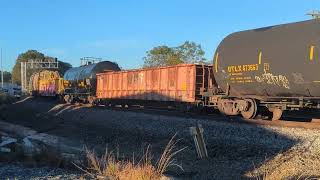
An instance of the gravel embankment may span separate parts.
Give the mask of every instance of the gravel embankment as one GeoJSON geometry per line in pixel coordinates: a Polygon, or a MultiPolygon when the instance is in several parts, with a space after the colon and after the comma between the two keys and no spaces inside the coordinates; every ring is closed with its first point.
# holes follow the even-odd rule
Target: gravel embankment
{"type": "Polygon", "coordinates": [[[309,162],[310,157],[318,157],[317,151],[319,145],[317,137],[320,137],[320,131],[303,129],[278,127],[258,126],[246,124],[240,124],[223,116],[217,115],[210,117],[212,119],[199,119],[195,118],[169,116],[153,114],[146,114],[139,112],[125,112],[96,108],[74,106],[58,105],[46,102],[30,100],[26,102],[10,106],[4,111],[2,110],[1,118],[6,121],[30,127],[38,131],[66,138],[79,144],[87,145],[88,147],[103,151],[107,145],[109,149],[114,150],[119,149],[119,153],[126,157],[132,157],[132,153],[139,154],[147,144],[151,144],[155,159],[159,156],[166,144],[173,135],[178,132],[178,138],[182,138],[177,148],[181,148],[187,146],[188,148],[177,156],[177,161],[184,167],[184,172],[180,171],[176,171],[178,176],[183,178],[202,179],[231,179],[246,178],[263,174],[266,165],[268,170],[276,173],[288,166],[281,166],[283,157],[286,157],[285,161],[291,165],[303,168],[308,166],[297,165],[298,163],[305,162],[309,162]],[[204,160],[199,160],[196,155],[192,138],[189,132],[189,127],[197,125],[195,124],[200,123],[204,128],[209,158],[204,160]],[[9,110],[18,109],[20,115],[14,114],[9,110]],[[219,120],[225,120],[230,122],[224,122],[219,120]]]}
{"type": "Polygon", "coordinates": [[[264,163],[259,167],[252,171],[245,174],[250,177],[255,177],[259,175],[267,174],[269,179],[311,179],[309,178],[320,179],[320,131],[318,130],[299,129],[293,128],[282,128],[268,127],[272,130],[289,138],[296,140],[296,143],[287,150],[279,152],[276,156],[266,159],[264,163]]]}
{"type": "Polygon", "coordinates": [[[61,180],[59,179],[68,180],[78,180],[81,176],[78,172],[67,171],[63,169],[48,167],[27,168],[21,165],[12,163],[10,164],[4,163],[0,163],[0,179],[3,180],[9,180],[13,179],[22,180],[61,180]]]}

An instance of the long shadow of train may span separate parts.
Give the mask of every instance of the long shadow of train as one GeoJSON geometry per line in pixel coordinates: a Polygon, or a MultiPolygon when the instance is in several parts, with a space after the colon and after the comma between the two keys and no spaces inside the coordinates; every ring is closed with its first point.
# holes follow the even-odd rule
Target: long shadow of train
{"type": "Polygon", "coordinates": [[[151,144],[155,159],[160,155],[166,144],[173,135],[178,132],[178,138],[182,138],[177,148],[181,148],[187,146],[188,148],[177,156],[178,160],[184,166],[184,171],[175,171],[176,175],[185,178],[202,178],[215,176],[214,179],[221,178],[238,178],[260,166],[266,160],[271,159],[279,153],[285,152],[300,142],[262,126],[240,124],[236,123],[237,118],[228,118],[218,114],[211,117],[213,121],[207,118],[191,116],[185,115],[184,117],[174,116],[168,116],[165,114],[146,114],[142,111],[131,111],[124,113],[117,111],[80,105],[64,104],[57,104],[55,100],[50,101],[42,98],[39,99],[31,98],[16,104],[10,105],[1,111],[0,119],[32,128],[37,131],[68,138],[82,145],[86,145],[90,148],[94,148],[98,151],[104,152],[107,143],[109,149],[114,150],[119,149],[121,154],[127,157],[132,157],[132,153],[141,154],[143,149],[147,144],[151,144]],[[202,124],[205,131],[205,137],[209,154],[209,158],[205,160],[198,160],[193,141],[188,129],[198,123],[202,124]]]}

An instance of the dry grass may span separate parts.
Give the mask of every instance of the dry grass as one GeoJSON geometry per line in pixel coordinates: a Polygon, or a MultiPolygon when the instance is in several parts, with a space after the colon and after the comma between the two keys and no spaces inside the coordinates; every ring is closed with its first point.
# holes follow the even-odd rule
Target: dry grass
{"type": "Polygon", "coordinates": [[[286,179],[294,179],[298,180],[315,179],[319,179],[320,175],[320,150],[318,149],[320,142],[318,138],[312,141],[299,144],[297,146],[292,148],[286,152],[280,153],[274,157],[265,161],[262,165],[254,170],[254,171],[247,174],[250,178],[254,178],[258,180],[263,180],[286,179]]]}
{"type": "Polygon", "coordinates": [[[185,148],[180,149],[175,151],[176,144],[180,141],[175,139],[175,134],[171,139],[166,146],[160,158],[154,166],[152,163],[152,157],[148,146],[141,159],[137,162],[135,162],[135,157],[129,160],[119,160],[117,156],[113,152],[109,153],[106,148],[106,152],[102,157],[98,158],[94,152],[86,149],[86,158],[89,164],[84,168],[83,168],[75,164],[76,167],[85,172],[87,176],[89,176],[94,179],[99,179],[122,180],[156,180],[161,178],[166,170],[171,166],[176,166],[182,169],[183,168],[175,163],[174,156],[178,153],[184,150],[185,148]]]}

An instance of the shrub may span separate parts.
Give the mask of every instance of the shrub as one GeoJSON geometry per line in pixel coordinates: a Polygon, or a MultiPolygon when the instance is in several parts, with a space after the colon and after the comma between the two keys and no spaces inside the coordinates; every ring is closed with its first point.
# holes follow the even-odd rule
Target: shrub
{"type": "Polygon", "coordinates": [[[130,160],[120,160],[112,153],[110,153],[106,150],[105,154],[101,158],[97,157],[94,151],[86,149],[86,153],[87,167],[83,168],[75,164],[76,167],[83,171],[92,178],[97,179],[105,179],[128,180],[153,180],[160,179],[165,171],[171,166],[176,166],[182,169],[180,165],[175,164],[175,160],[173,158],[176,154],[184,150],[184,148],[174,151],[176,145],[179,140],[174,140],[175,136],[173,136],[165,148],[165,149],[160,158],[154,166],[151,161],[152,157],[148,147],[141,160],[136,163],[134,157],[130,160]]]}

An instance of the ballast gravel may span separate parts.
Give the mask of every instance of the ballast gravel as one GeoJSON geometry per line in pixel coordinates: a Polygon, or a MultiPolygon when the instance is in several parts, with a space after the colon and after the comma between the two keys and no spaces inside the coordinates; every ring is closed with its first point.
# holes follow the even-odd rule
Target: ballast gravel
{"type": "MultiPolygon", "coordinates": [[[[177,139],[181,139],[177,145],[177,149],[185,147],[188,148],[176,156],[176,162],[183,167],[184,171],[172,169],[174,175],[183,179],[226,179],[255,178],[265,173],[265,169],[277,175],[278,171],[285,171],[286,167],[296,166],[297,168],[307,168],[310,163],[316,163],[308,160],[318,158],[320,146],[320,130],[289,128],[238,123],[236,118],[228,118],[218,114],[205,118],[198,118],[192,115],[175,116],[173,112],[167,115],[161,112],[146,113],[126,110],[122,111],[110,109],[71,105],[59,105],[42,101],[31,100],[27,102],[7,107],[5,112],[1,109],[2,120],[30,127],[36,130],[63,137],[82,145],[104,152],[106,147],[111,150],[118,151],[121,156],[130,158],[134,154],[139,155],[147,145],[151,144],[153,156],[155,160],[159,157],[169,139],[177,133],[177,139]],[[192,138],[188,128],[201,124],[204,129],[204,135],[208,150],[209,158],[205,159],[198,159],[192,138]],[[20,115],[12,113],[9,109],[19,111],[20,115]]],[[[301,171],[292,171],[293,175],[297,174],[301,171]]]]}
{"type": "Polygon", "coordinates": [[[0,179],[3,180],[62,180],[60,179],[69,180],[76,180],[80,178],[81,176],[79,173],[65,170],[63,169],[48,167],[38,167],[30,168],[20,165],[16,163],[0,163],[0,179]]]}

